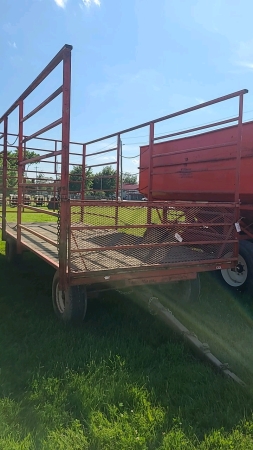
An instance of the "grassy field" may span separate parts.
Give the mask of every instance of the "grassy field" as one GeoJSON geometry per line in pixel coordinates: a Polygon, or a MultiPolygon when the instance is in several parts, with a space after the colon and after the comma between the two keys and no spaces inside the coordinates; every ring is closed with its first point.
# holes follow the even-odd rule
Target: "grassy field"
{"type": "MultiPolygon", "coordinates": [[[[115,225],[116,208],[113,206],[89,206],[84,208],[83,222],[92,225],[115,225]]],[[[123,203],[124,206],[119,208],[118,213],[118,225],[126,225],[143,224],[144,227],[139,229],[133,230],[131,232],[137,234],[143,234],[147,220],[147,208],[145,208],[145,204],[143,204],[143,208],[135,208],[130,206],[126,207],[126,203],[123,203]]],[[[58,218],[48,214],[38,213],[36,213],[27,209],[22,213],[22,222],[56,222],[58,218]]],[[[71,207],[71,223],[80,223],[81,217],[81,207],[71,207]]],[[[184,221],[184,214],[180,211],[174,211],[172,210],[168,212],[168,219],[171,220],[184,221]]],[[[17,218],[17,209],[8,207],[7,218],[7,222],[16,222],[17,218]]],[[[151,219],[152,223],[160,223],[160,219],[157,211],[153,209],[151,219]]],[[[41,208],[48,212],[46,207],[41,208]]],[[[162,210],[159,210],[159,214],[162,215],[162,210]]],[[[126,227],[125,232],[129,232],[129,231],[126,227]]]]}
{"type": "Polygon", "coordinates": [[[250,298],[232,296],[211,274],[202,275],[202,297],[196,304],[180,307],[176,302],[180,292],[178,286],[155,287],[147,290],[147,295],[155,296],[172,311],[203,340],[208,342],[214,353],[224,361],[230,363],[232,369],[247,382],[247,388],[243,389],[229,380],[225,379],[195,357],[179,339],[133,301],[141,293],[139,289],[125,297],[117,293],[107,294],[104,298],[90,301],[86,320],[81,328],[64,328],[54,317],[51,302],[51,284],[54,271],[33,255],[25,254],[22,267],[7,265],[4,256],[4,244],[0,243],[0,280],[1,284],[0,305],[0,450],[94,450],[220,450],[253,450],[253,400],[252,377],[253,372],[252,337],[253,308],[250,298]]]}

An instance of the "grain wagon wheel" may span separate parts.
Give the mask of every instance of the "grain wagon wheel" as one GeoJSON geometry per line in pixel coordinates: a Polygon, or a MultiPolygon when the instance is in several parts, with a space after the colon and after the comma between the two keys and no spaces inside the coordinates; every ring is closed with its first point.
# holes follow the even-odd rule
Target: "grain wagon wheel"
{"type": "Polygon", "coordinates": [[[52,297],[53,307],[56,315],[58,319],[65,323],[69,323],[78,324],[82,323],[86,314],[87,308],[87,294],[86,287],[82,285],[72,286],[68,287],[65,292],[61,291],[59,287],[59,273],[60,272],[56,271],[53,281],[52,286],[52,297]]]}
{"type": "Polygon", "coordinates": [[[253,290],[253,243],[246,241],[241,241],[239,246],[239,250],[238,263],[235,269],[224,269],[220,271],[221,279],[228,287],[234,291],[239,291],[247,293],[252,294],[253,290]]]}

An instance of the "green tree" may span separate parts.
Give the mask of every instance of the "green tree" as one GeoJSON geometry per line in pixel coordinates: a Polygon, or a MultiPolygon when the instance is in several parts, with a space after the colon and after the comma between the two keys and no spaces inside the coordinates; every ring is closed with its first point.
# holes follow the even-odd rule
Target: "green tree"
{"type": "MultiPolygon", "coordinates": [[[[18,149],[12,150],[12,149],[7,151],[7,192],[10,193],[13,189],[17,189],[18,179],[17,180],[18,174],[18,149]]],[[[39,155],[33,151],[27,150],[26,151],[26,159],[30,159],[35,157],[39,155]]],[[[2,180],[3,174],[3,157],[1,157],[0,160],[0,180],[2,180]]],[[[27,164],[27,168],[31,165],[36,163],[30,163],[32,164],[27,164]]]]}
{"type": "MultiPolygon", "coordinates": [[[[82,184],[82,166],[76,166],[70,171],[69,178],[69,188],[70,192],[81,192],[82,184]]],[[[92,170],[93,169],[89,168],[85,170],[85,177],[86,175],[85,182],[85,188],[86,192],[90,191],[92,187],[93,181],[92,170]]]]}
{"type": "Polygon", "coordinates": [[[105,196],[108,198],[114,195],[115,195],[116,187],[116,170],[111,167],[113,166],[106,166],[98,173],[94,175],[93,184],[92,188],[96,191],[105,191],[105,196]]]}
{"type": "Polygon", "coordinates": [[[125,184],[137,184],[137,175],[126,172],[124,175],[123,173],[123,177],[122,177],[124,185],[125,184]]]}

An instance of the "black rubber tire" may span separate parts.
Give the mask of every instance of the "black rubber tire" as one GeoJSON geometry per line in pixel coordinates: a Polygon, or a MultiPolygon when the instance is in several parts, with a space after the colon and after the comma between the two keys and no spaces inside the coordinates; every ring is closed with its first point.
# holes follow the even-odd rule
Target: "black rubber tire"
{"type": "Polygon", "coordinates": [[[178,299],[177,303],[182,304],[189,304],[197,302],[200,300],[200,293],[201,289],[200,278],[199,274],[196,275],[198,276],[194,279],[183,281],[180,283],[185,283],[187,287],[185,291],[185,294],[178,298],[178,299]]]}
{"type": "Polygon", "coordinates": [[[235,292],[236,291],[242,292],[248,294],[253,294],[253,243],[249,241],[245,240],[246,241],[240,241],[239,249],[239,253],[243,258],[245,261],[247,265],[247,277],[244,283],[240,285],[236,286],[232,286],[227,283],[223,276],[221,270],[219,273],[219,278],[221,279],[222,283],[226,285],[229,289],[235,292]]]}
{"type": "Polygon", "coordinates": [[[196,275],[198,276],[194,279],[178,281],[178,282],[167,283],[164,285],[160,285],[159,291],[163,292],[163,295],[167,296],[168,300],[174,303],[179,305],[183,305],[195,303],[200,300],[200,295],[201,287],[199,274],[196,275]]]}
{"type": "Polygon", "coordinates": [[[15,240],[10,238],[7,238],[5,244],[5,254],[6,258],[9,263],[17,263],[21,261],[23,255],[17,254],[17,246],[15,240]]]}
{"type": "Polygon", "coordinates": [[[58,270],[55,274],[52,285],[52,299],[54,311],[58,319],[60,319],[63,323],[68,324],[72,324],[77,325],[82,323],[85,317],[87,309],[87,292],[85,286],[81,285],[75,286],[70,286],[65,293],[64,304],[60,307],[58,298],[59,294],[58,286],[59,284],[59,275],[58,270]]]}

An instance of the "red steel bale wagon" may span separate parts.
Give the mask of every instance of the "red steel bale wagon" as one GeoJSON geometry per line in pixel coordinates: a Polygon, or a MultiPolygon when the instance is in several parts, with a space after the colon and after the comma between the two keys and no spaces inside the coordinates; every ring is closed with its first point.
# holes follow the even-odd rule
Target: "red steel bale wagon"
{"type": "MultiPolygon", "coordinates": [[[[2,239],[6,241],[6,256],[9,261],[21,256],[24,250],[30,250],[56,269],[52,285],[52,300],[56,316],[66,322],[78,322],[84,319],[87,306],[87,297],[100,291],[182,280],[190,280],[195,283],[199,272],[215,270],[233,270],[238,261],[238,233],[235,225],[239,222],[241,215],[239,200],[243,97],[247,89],[211,101],[92,141],[81,143],[70,141],[71,45],[65,45],[40,74],[0,118],[3,129],[0,134],[2,175],[1,190],[3,194],[2,217],[2,239]],[[235,119],[237,126],[232,145],[228,146],[231,182],[228,187],[229,192],[223,197],[218,195],[222,184],[217,182],[217,197],[206,196],[202,189],[197,197],[190,195],[183,197],[178,183],[170,196],[171,188],[167,181],[172,177],[177,177],[175,169],[179,157],[176,153],[171,160],[169,153],[162,157],[166,164],[166,173],[161,166],[156,141],[156,125],[177,116],[182,116],[210,105],[225,102],[233,98],[239,100],[235,119]],[[119,200],[120,189],[122,138],[125,134],[140,129],[148,129],[150,143],[146,149],[141,149],[141,166],[140,181],[141,191],[149,200],[128,202],[119,200]],[[57,209],[47,209],[25,204],[23,198],[29,187],[29,176],[32,180],[36,171],[32,166],[38,162],[45,175],[36,186],[39,190],[50,189],[57,200],[57,209]],[[8,183],[10,179],[8,159],[10,147],[9,136],[18,137],[17,174],[12,176],[17,178],[18,198],[16,221],[11,223],[8,219],[7,201],[8,183]],[[57,89],[31,111],[25,111],[26,100],[60,63],[62,63],[62,81],[57,89]],[[26,134],[27,123],[40,111],[61,95],[60,117],[52,123],[26,134]],[[102,187],[108,200],[96,200],[99,189],[91,188],[89,170],[114,165],[115,171],[111,174],[105,175],[103,179],[114,179],[114,192],[102,187]],[[18,113],[17,133],[9,132],[9,118],[16,109],[18,113]],[[46,138],[46,133],[56,127],[61,130],[59,139],[46,138]],[[70,184],[70,169],[77,166],[80,177],[70,184]],[[26,150],[35,151],[37,155],[30,159],[26,157],[26,150]],[[50,221],[41,221],[41,214],[52,216],[50,221]],[[108,138],[113,142],[108,149],[108,138]]],[[[213,152],[217,158],[217,146],[203,139],[199,149],[205,155],[213,152]]],[[[180,180],[184,183],[191,179],[186,173],[180,180]]],[[[197,153],[191,150],[191,158],[197,153]]],[[[93,179],[99,176],[93,173],[93,179]]]]}

